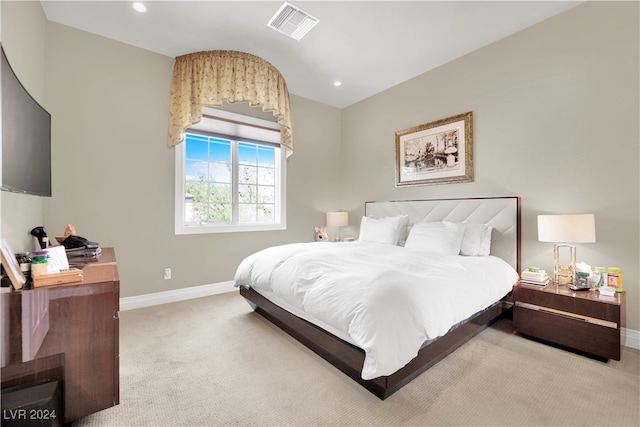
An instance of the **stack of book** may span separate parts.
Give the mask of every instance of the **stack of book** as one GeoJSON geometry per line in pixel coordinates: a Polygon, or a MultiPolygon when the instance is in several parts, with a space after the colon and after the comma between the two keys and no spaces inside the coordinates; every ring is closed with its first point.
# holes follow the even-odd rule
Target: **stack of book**
{"type": "Polygon", "coordinates": [[[549,278],[547,274],[544,270],[534,269],[529,268],[521,273],[519,283],[527,285],[531,285],[545,287],[549,282],[549,278]]]}
{"type": "Polygon", "coordinates": [[[101,253],[101,249],[98,245],[98,247],[81,247],[69,249],[66,249],[66,253],[68,258],[79,257],[99,257],[101,253]]]}

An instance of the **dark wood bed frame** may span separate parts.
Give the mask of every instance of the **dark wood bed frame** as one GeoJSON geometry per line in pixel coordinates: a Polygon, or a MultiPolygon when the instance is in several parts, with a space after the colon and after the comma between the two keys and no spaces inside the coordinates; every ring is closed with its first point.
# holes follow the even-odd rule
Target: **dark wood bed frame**
{"type": "Polygon", "coordinates": [[[365,355],[363,350],[338,338],[319,327],[300,318],[281,308],[250,288],[240,287],[240,293],[249,303],[254,310],[273,323],[381,399],[385,399],[458,348],[489,325],[512,306],[510,302],[511,295],[475,315],[465,323],[422,348],[414,359],[390,376],[384,376],[369,380],[362,379],[361,374],[365,355]]]}
{"type": "MultiPolygon", "coordinates": [[[[388,376],[383,376],[370,380],[364,380],[361,376],[365,355],[363,350],[335,336],[321,328],[294,315],[275,304],[254,290],[241,286],[239,292],[255,311],[273,323],[381,399],[385,399],[441,360],[479,333],[506,312],[512,310],[513,300],[511,292],[491,306],[475,314],[462,324],[445,335],[434,340],[420,350],[417,356],[401,369],[388,376]]],[[[519,271],[520,259],[520,200],[517,198],[516,241],[517,248],[516,270],[519,271]]]]}

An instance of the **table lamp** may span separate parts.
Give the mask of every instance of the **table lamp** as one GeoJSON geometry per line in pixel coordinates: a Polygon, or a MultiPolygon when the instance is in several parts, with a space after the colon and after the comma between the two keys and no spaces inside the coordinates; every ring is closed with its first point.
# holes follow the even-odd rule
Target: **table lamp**
{"type": "Polygon", "coordinates": [[[592,243],[596,241],[595,232],[595,219],[594,214],[577,214],[573,215],[537,215],[538,237],[539,242],[554,242],[554,281],[558,284],[573,284],[575,280],[576,258],[576,247],[569,243],[592,243]],[[570,266],[560,265],[559,254],[561,247],[569,248],[570,254],[570,266]]]}
{"type": "Polygon", "coordinates": [[[348,212],[326,212],[326,227],[338,227],[338,231],[337,236],[335,240],[340,242],[341,227],[348,226],[348,212]]]}

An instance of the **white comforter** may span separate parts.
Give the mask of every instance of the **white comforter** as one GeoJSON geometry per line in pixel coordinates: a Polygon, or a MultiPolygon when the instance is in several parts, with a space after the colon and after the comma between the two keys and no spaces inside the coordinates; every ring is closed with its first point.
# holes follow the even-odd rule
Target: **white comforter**
{"type": "Polygon", "coordinates": [[[402,247],[355,241],[340,243],[315,242],[294,244],[272,247],[258,252],[244,259],[236,271],[235,286],[247,286],[274,294],[294,307],[348,335],[353,343],[365,351],[362,379],[369,379],[392,374],[415,357],[423,342],[443,335],[454,325],[495,302],[507,294],[518,279],[517,272],[501,259],[494,257],[469,257],[440,255],[402,247]]]}

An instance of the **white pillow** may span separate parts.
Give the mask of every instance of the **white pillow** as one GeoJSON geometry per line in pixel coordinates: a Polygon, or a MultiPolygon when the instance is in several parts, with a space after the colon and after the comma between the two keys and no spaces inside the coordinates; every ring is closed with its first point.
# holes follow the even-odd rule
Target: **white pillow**
{"type": "Polygon", "coordinates": [[[405,243],[405,247],[424,250],[437,253],[451,255],[459,255],[466,225],[463,223],[454,223],[446,221],[440,222],[421,222],[414,224],[405,243]]]}
{"type": "Polygon", "coordinates": [[[492,234],[493,227],[491,227],[487,226],[482,235],[482,242],[479,253],[477,254],[480,256],[489,256],[490,254],[492,234]]]}
{"type": "Polygon", "coordinates": [[[461,255],[470,256],[485,256],[489,255],[490,249],[492,227],[487,226],[486,224],[471,224],[467,223],[463,237],[460,253],[461,255]]]}
{"type": "Polygon", "coordinates": [[[399,216],[378,218],[374,218],[363,216],[361,221],[359,239],[361,241],[386,244],[397,245],[402,234],[403,226],[406,230],[406,225],[408,221],[408,216],[404,215],[399,216]]]}

